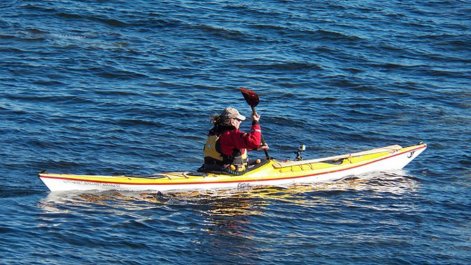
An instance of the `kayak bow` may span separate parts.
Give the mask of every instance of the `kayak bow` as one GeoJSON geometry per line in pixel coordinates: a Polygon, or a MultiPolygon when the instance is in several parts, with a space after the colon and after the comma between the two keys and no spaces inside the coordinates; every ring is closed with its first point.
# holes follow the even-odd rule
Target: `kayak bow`
{"type": "Polygon", "coordinates": [[[246,188],[256,186],[283,186],[296,184],[328,182],[338,180],[353,175],[360,175],[366,173],[402,169],[427,148],[426,144],[422,143],[404,148],[398,145],[389,146],[356,153],[324,158],[298,161],[280,161],[272,159],[258,165],[241,175],[232,175],[224,173],[176,172],[168,172],[147,176],[112,176],[57,174],[42,172],[38,176],[51,191],[95,190],[102,191],[112,190],[131,191],[180,191],[246,188]]]}

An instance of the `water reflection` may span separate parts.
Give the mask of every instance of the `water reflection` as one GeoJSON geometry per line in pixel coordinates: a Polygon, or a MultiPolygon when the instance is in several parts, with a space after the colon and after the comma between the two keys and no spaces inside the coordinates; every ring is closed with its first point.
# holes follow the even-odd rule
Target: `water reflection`
{"type": "MultiPolygon", "coordinates": [[[[351,216],[345,216],[339,219],[339,211],[360,208],[368,210],[369,207],[389,207],[389,196],[400,200],[404,194],[415,192],[418,186],[416,180],[398,172],[394,174],[378,174],[346,179],[333,183],[284,187],[263,187],[246,190],[221,190],[217,191],[166,193],[144,192],[85,192],[51,193],[40,201],[39,206],[43,212],[39,216],[39,226],[68,231],[72,229],[77,232],[72,235],[80,238],[82,234],[90,234],[106,232],[105,236],[133,235],[122,244],[131,244],[138,240],[150,249],[165,248],[170,251],[183,247],[212,258],[205,263],[221,264],[229,257],[237,264],[261,259],[269,240],[276,241],[276,235],[280,235],[289,223],[294,224],[306,224],[319,222],[316,218],[320,212],[335,222],[351,222],[351,216]],[[377,203],[376,197],[385,197],[387,202],[383,205],[377,203]],[[154,236],[155,240],[148,240],[149,235],[154,236]],[[368,200],[376,202],[371,204],[368,200]]],[[[401,212],[402,207],[396,207],[401,212]]]]}

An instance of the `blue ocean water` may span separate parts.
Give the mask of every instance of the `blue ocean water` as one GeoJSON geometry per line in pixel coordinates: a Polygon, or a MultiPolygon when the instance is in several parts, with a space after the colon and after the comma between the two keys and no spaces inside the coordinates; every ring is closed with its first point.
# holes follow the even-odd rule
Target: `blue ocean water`
{"type": "Polygon", "coordinates": [[[189,1],[53,1],[3,0],[0,7],[0,264],[398,264],[471,264],[471,154],[471,1],[465,1],[189,1]],[[94,174],[148,174],[162,171],[195,169],[201,164],[201,152],[211,115],[218,113],[226,106],[234,106],[247,115],[251,112],[237,89],[242,86],[254,89],[260,96],[259,111],[265,138],[271,147],[270,154],[280,159],[292,158],[299,144],[307,145],[306,157],[321,157],[395,144],[407,145],[425,141],[430,147],[403,171],[383,173],[328,184],[286,188],[268,188],[230,193],[189,194],[109,193],[50,193],[36,176],[39,171],[94,174]]]}

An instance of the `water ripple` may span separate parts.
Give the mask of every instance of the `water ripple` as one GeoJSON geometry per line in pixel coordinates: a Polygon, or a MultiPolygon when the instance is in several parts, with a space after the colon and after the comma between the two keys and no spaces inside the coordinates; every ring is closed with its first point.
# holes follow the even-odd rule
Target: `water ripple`
{"type": "MultiPolygon", "coordinates": [[[[305,1],[231,2],[163,1],[158,4],[142,1],[110,1],[86,2],[25,0],[0,2],[0,143],[0,203],[1,264],[148,264],[225,263],[242,264],[303,263],[340,264],[428,264],[439,263],[466,264],[469,259],[469,210],[471,200],[469,190],[470,94],[469,5],[468,1],[390,2],[311,2],[305,1]],[[242,85],[258,91],[261,100],[256,110],[262,115],[261,125],[272,155],[278,159],[292,158],[299,143],[309,146],[304,157],[321,157],[392,144],[412,144],[422,140],[428,143],[429,149],[403,171],[376,173],[325,184],[259,188],[245,191],[218,191],[162,194],[148,193],[49,193],[36,176],[39,170],[69,173],[100,174],[150,174],[161,171],[194,169],[201,164],[201,148],[210,125],[209,118],[230,104],[249,117],[251,111],[237,90],[242,85]]],[[[249,130],[249,123],[242,123],[243,131],[249,130]]]]}

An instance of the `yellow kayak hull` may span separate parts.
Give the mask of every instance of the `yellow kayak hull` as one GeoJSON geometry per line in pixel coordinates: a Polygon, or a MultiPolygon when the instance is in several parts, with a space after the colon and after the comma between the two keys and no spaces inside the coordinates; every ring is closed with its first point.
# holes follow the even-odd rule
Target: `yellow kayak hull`
{"type": "Polygon", "coordinates": [[[397,145],[374,149],[362,152],[324,158],[298,161],[279,161],[274,159],[267,161],[240,175],[233,175],[222,173],[176,172],[166,172],[149,176],[111,176],[89,175],[56,174],[43,172],[38,176],[51,191],[95,190],[102,191],[111,190],[134,191],[184,191],[218,189],[237,189],[255,186],[282,186],[306,183],[314,183],[334,181],[348,176],[364,174],[370,172],[397,170],[404,167],[428,147],[425,143],[403,148],[397,145]]]}

